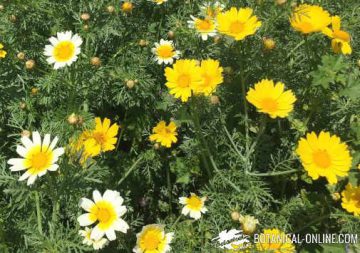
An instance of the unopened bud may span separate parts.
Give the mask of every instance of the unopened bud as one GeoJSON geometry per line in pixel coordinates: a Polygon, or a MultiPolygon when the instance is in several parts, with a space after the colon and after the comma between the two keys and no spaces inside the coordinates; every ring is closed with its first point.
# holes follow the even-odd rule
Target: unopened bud
{"type": "Polygon", "coordinates": [[[90,20],[90,14],[88,13],[82,13],[84,14],[80,14],[82,15],[80,16],[83,21],[87,21],[90,20]]]}
{"type": "Polygon", "coordinates": [[[130,89],[132,89],[135,85],[135,81],[133,80],[130,80],[126,81],[126,86],[130,89]]]}
{"type": "Polygon", "coordinates": [[[31,132],[27,130],[23,130],[21,133],[21,136],[24,137],[30,137],[31,136],[31,132]]]}
{"type": "Polygon", "coordinates": [[[92,65],[96,67],[97,67],[101,66],[101,62],[102,63],[100,58],[98,57],[92,57],[90,61],[91,65],[92,65]]]}
{"type": "Polygon", "coordinates": [[[17,58],[20,60],[24,60],[25,58],[25,53],[21,52],[20,51],[17,55],[17,58]]]}
{"type": "Polygon", "coordinates": [[[29,60],[25,62],[25,68],[29,70],[33,69],[35,66],[35,61],[33,60],[29,60]]]}

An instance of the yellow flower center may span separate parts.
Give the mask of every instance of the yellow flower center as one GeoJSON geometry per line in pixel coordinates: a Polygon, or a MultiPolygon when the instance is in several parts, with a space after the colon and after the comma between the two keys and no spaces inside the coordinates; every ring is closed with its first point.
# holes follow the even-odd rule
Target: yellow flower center
{"type": "Polygon", "coordinates": [[[143,245],[144,249],[149,250],[153,250],[157,249],[161,241],[157,232],[155,231],[150,231],[146,233],[143,238],[143,245]]]}
{"type": "Polygon", "coordinates": [[[264,111],[269,112],[275,112],[278,108],[278,103],[275,99],[271,98],[265,98],[264,100],[263,98],[262,104],[262,108],[263,106],[264,111]]]}
{"type": "Polygon", "coordinates": [[[187,74],[183,74],[179,76],[178,79],[178,83],[179,87],[184,88],[186,88],[190,86],[191,79],[189,75],[187,74]]]}
{"type": "Polygon", "coordinates": [[[90,211],[91,216],[94,221],[99,221],[99,224],[98,224],[100,228],[105,230],[109,228],[117,218],[116,212],[113,206],[110,202],[102,200],[103,201],[98,201],[92,208],[90,211]]]}
{"type": "Polygon", "coordinates": [[[212,24],[210,20],[204,19],[206,20],[197,19],[196,22],[196,29],[201,31],[205,31],[212,30],[211,27],[212,29],[212,24]]]}
{"type": "Polygon", "coordinates": [[[202,202],[200,198],[196,196],[192,196],[189,198],[188,199],[187,203],[190,209],[196,210],[200,210],[202,207],[202,202]]]}
{"type": "Polygon", "coordinates": [[[71,41],[64,41],[59,43],[54,47],[54,49],[53,54],[56,61],[61,62],[66,62],[68,61],[74,56],[75,52],[75,46],[73,42],[71,41]]]}
{"type": "Polygon", "coordinates": [[[331,164],[331,159],[327,151],[325,150],[319,150],[313,153],[313,159],[315,164],[320,167],[325,169],[329,167],[331,164]]]}
{"type": "Polygon", "coordinates": [[[204,80],[203,85],[205,87],[209,87],[211,85],[212,81],[212,77],[209,75],[204,75],[202,76],[204,80]]]}
{"type": "Polygon", "coordinates": [[[108,222],[111,217],[109,210],[105,208],[106,209],[99,209],[97,215],[98,220],[103,223],[104,223],[108,222]]]}
{"type": "Polygon", "coordinates": [[[104,133],[100,132],[95,132],[94,134],[93,132],[93,137],[99,145],[100,144],[104,144],[106,141],[106,135],[105,137],[104,133]]]}
{"type": "Polygon", "coordinates": [[[350,41],[350,36],[347,32],[339,30],[336,30],[333,32],[333,36],[338,39],[348,42],[350,41]]]}
{"type": "Polygon", "coordinates": [[[232,22],[230,25],[230,29],[229,27],[231,33],[237,34],[243,32],[245,28],[245,27],[244,23],[243,23],[239,21],[234,21],[236,22],[232,22]]]}
{"type": "Polygon", "coordinates": [[[29,172],[32,174],[36,174],[45,170],[51,165],[51,162],[53,158],[52,152],[47,150],[48,148],[44,148],[45,152],[43,151],[40,145],[37,146],[33,147],[28,153],[25,158],[24,162],[24,166],[28,168],[29,168],[29,172]]]}
{"type": "Polygon", "coordinates": [[[47,165],[49,164],[50,160],[50,159],[49,155],[45,152],[40,152],[38,153],[33,155],[31,159],[32,164],[32,168],[33,168],[39,171],[43,170],[46,166],[47,165]]]}
{"type": "Polygon", "coordinates": [[[305,33],[309,33],[309,32],[313,31],[313,25],[311,23],[307,22],[302,22],[300,25],[301,30],[305,33]]]}
{"type": "Polygon", "coordinates": [[[173,51],[173,47],[170,45],[162,45],[157,48],[157,53],[159,57],[164,58],[169,58],[173,57],[174,53],[173,51]]]}

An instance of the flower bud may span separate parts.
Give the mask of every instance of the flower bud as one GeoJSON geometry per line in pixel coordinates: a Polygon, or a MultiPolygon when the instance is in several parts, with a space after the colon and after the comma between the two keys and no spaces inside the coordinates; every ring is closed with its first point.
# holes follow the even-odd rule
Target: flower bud
{"type": "Polygon", "coordinates": [[[168,31],[167,35],[169,39],[174,39],[175,37],[175,33],[174,32],[170,30],[171,31],[168,31]]]}
{"type": "Polygon", "coordinates": [[[88,13],[85,13],[81,14],[80,18],[84,21],[86,21],[90,20],[90,14],[88,13]]]}
{"type": "Polygon", "coordinates": [[[102,63],[100,58],[98,57],[92,57],[90,61],[90,64],[96,67],[97,67],[101,66],[101,62],[102,63]]]}
{"type": "Polygon", "coordinates": [[[160,147],[159,143],[155,143],[153,146],[155,150],[158,150],[160,147]]]}
{"type": "Polygon", "coordinates": [[[142,38],[139,42],[139,45],[143,47],[147,46],[149,43],[149,42],[143,39],[142,38]]]}
{"type": "Polygon", "coordinates": [[[107,6],[107,12],[110,13],[114,13],[115,11],[115,7],[111,5],[107,6]]]}
{"type": "Polygon", "coordinates": [[[21,52],[20,51],[17,55],[17,58],[20,60],[24,60],[25,58],[25,53],[21,52]]]}
{"type": "Polygon", "coordinates": [[[33,95],[37,95],[39,91],[39,89],[35,87],[34,86],[31,90],[31,94],[33,95]]]}
{"type": "Polygon", "coordinates": [[[333,200],[336,201],[340,200],[341,198],[340,194],[338,193],[340,192],[333,192],[335,193],[331,193],[333,194],[331,195],[333,200]]]}
{"type": "Polygon", "coordinates": [[[31,132],[27,130],[23,130],[21,133],[21,136],[24,137],[30,137],[31,136],[31,132]]]}
{"type": "Polygon", "coordinates": [[[132,3],[127,1],[128,2],[124,2],[121,7],[121,10],[125,13],[130,13],[133,9],[134,7],[132,3]]]}
{"type": "Polygon", "coordinates": [[[231,217],[233,221],[239,221],[240,215],[240,213],[236,211],[234,211],[231,213],[231,217]]]}
{"type": "Polygon", "coordinates": [[[4,9],[4,5],[0,5],[0,11],[3,11],[4,9]]]}
{"type": "Polygon", "coordinates": [[[270,50],[274,49],[276,45],[275,41],[271,38],[268,38],[264,37],[263,40],[263,45],[265,49],[270,51],[270,50]]]}
{"type": "Polygon", "coordinates": [[[78,116],[74,113],[73,113],[69,116],[68,116],[67,120],[70,125],[74,125],[78,124],[78,116]]]}
{"type": "Polygon", "coordinates": [[[277,0],[275,1],[277,5],[282,5],[286,3],[288,1],[286,0],[277,0]]]}
{"type": "Polygon", "coordinates": [[[31,59],[31,60],[26,61],[25,64],[25,68],[29,70],[33,69],[35,66],[35,61],[31,59]]]}
{"type": "Polygon", "coordinates": [[[243,216],[241,215],[240,214],[239,222],[241,223],[241,227],[244,233],[249,235],[254,233],[256,229],[256,225],[259,224],[259,221],[252,216],[248,215],[243,216]]]}
{"type": "Polygon", "coordinates": [[[88,31],[89,29],[89,25],[84,25],[83,28],[84,31],[88,31]]]}
{"type": "Polygon", "coordinates": [[[360,68],[360,58],[357,62],[358,67],[360,68]]]}
{"type": "Polygon", "coordinates": [[[17,21],[17,17],[14,15],[10,15],[9,18],[10,22],[15,23],[17,21]]]}
{"type": "Polygon", "coordinates": [[[127,80],[126,82],[126,86],[130,89],[132,89],[135,85],[135,81],[133,80],[127,80]]]}
{"type": "Polygon", "coordinates": [[[27,106],[25,102],[21,101],[19,104],[20,109],[25,110],[27,106]]]}
{"type": "Polygon", "coordinates": [[[210,101],[212,105],[216,105],[220,103],[220,100],[218,96],[214,95],[213,95],[210,97],[210,101]]]}

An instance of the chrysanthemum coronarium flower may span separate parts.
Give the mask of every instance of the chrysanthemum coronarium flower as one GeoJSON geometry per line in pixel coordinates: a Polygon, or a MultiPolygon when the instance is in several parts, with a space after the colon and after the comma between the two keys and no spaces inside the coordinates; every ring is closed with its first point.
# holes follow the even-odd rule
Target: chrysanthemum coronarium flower
{"type": "Polygon", "coordinates": [[[223,69],[220,65],[220,63],[218,60],[208,59],[206,60],[201,61],[200,70],[203,81],[199,84],[198,85],[194,85],[193,89],[195,93],[202,94],[206,96],[209,96],[213,93],[217,91],[216,90],[219,84],[223,83],[223,69]]]}
{"type": "Polygon", "coordinates": [[[189,28],[195,29],[199,36],[205,41],[209,38],[207,37],[214,37],[216,34],[216,24],[215,20],[212,19],[207,17],[202,19],[203,18],[199,18],[192,16],[190,21],[188,21],[189,28]]]}
{"type": "Polygon", "coordinates": [[[272,118],[280,117],[281,118],[288,117],[289,113],[293,111],[294,105],[296,98],[291,90],[284,91],[284,83],[278,81],[275,85],[273,80],[264,79],[259,82],[255,84],[254,88],[250,88],[246,95],[246,99],[252,104],[256,107],[259,112],[268,114],[272,118]]]}
{"type": "Polygon", "coordinates": [[[180,55],[180,51],[176,50],[173,41],[161,39],[159,43],[155,43],[155,47],[151,49],[153,50],[152,51],[155,56],[155,62],[156,60],[158,64],[173,64],[174,59],[178,59],[180,55]]]}
{"type": "Polygon", "coordinates": [[[321,32],[325,28],[331,23],[331,18],[329,13],[321,7],[316,5],[302,4],[294,9],[290,18],[290,23],[293,28],[297,31],[302,32],[300,33],[307,34],[317,32],[321,32]]]}
{"type": "Polygon", "coordinates": [[[341,194],[342,198],[342,202],[341,204],[344,209],[349,212],[354,214],[356,216],[360,216],[360,186],[355,187],[354,188],[350,182],[346,187],[344,191],[343,190],[341,194]]]}
{"type": "Polygon", "coordinates": [[[206,17],[211,19],[215,19],[220,12],[225,8],[225,5],[221,3],[218,1],[214,2],[210,2],[206,3],[201,6],[200,5],[201,13],[204,17],[206,17]]]}
{"type": "Polygon", "coordinates": [[[168,1],[169,0],[147,0],[154,3],[158,5],[160,5],[168,1]]]}
{"type": "Polygon", "coordinates": [[[86,226],[85,230],[80,230],[79,232],[79,236],[80,234],[84,238],[82,242],[82,243],[86,245],[91,246],[96,250],[102,249],[103,248],[107,245],[109,241],[105,238],[102,238],[98,240],[95,240],[91,239],[91,237],[92,229],[91,229],[87,227],[86,226]]]}
{"type": "Polygon", "coordinates": [[[180,197],[179,199],[179,203],[185,205],[182,209],[182,214],[186,216],[187,215],[196,220],[200,219],[202,214],[204,214],[208,211],[206,207],[205,206],[205,202],[207,199],[207,197],[200,197],[193,193],[191,193],[190,197],[180,197]]]}
{"type": "Polygon", "coordinates": [[[263,233],[259,234],[258,238],[259,238],[258,242],[256,243],[256,247],[258,251],[263,252],[284,253],[295,253],[295,247],[292,242],[291,238],[288,236],[283,232],[278,229],[264,229],[263,233]]]}
{"type": "Polygon", "coordinates": [[[152,129],[153,134],[149,136],[150,141],[154,141],[165,147],[170,148],[172,144],[177,142],[177,128],[176,124],[172,120],[167,126],[165,121],[161,121],[152,129]]]}
{"type": "Polygon", "coordinates": [[[64,148],[55,148],[58,141],[58,137],[56,137],[51,141],[50,134],[45,134],[44,138],[42,141],[39,132],[32,132],[32,141],[28,136],[23,136],[21,139],[22,145],[18,145],[16,151],[22,158],[14,158],[9,160],[7,163],[11,165],[10,170],[13,171],[19,171],[25,170],[27,171],[19,178],[19,182],[27,179],[27,185],[33,184],[37,178],[43,176],[49,171],[56,171],[60,167],[56,164],[59,158],[64,152],[64,148]]]}
{"type": "Polygon", "coordinates": [[[111,190],[106,190],[102,197],[99,191],[95,190],[93,193],[93,200],[82,198],[80,202],[80,205],[87,213],[80,215],[77,219],[80,225],[85,227],[96,223],[95,227],[93,227],[90,235],[90,239],[97,241],[105,235],[111,241],[115,240],[116,236],[115,231],[119,231],[125,234],[129,228],[128,224],[121,218],[126,212],[127,208],[122,205],[124,201],[119,192],[111,190]]]}
{"type": "Polygon", "coordinates": [[[168,67],[165,70],[165,76],[167,80],[166,85],[170,90],[170,94],[174,95],[175,98],[180,98],[182,102],[187,102],[189,98],[192,94],[192,90],[194,86],[200,85],[203,81],[201,74],[200,68],[198,65],[196,60],[185,59],[181,59],[176,61],[172,68],[168,67]]]}
{"type": "Polygon", "coordinates": [[[352,53],[352,49],[350,44],[350,40],[351,38],[349,33],[345,31],[341,30],[341,20],[339,16],[333,16],[332,19],[332,29],[326,27],[321,31],[327,36],[332,39],[331,44],[332,48],[335,53],[341,53],[345,55],[347,54],[351,54],[352,53]]]}
{"type": "Polygon", "coordinates": [[[65,32],[58,32],[56,37],[51,37],[49,40],[52,45],[46,45],[44,53],[48,57],[47,62],[50,64],[54,64],[54,69],[64,68],[66,65],[69,66],[76,61],[81,50],[80,47],[83,41],[77,34],[73,35],[71,31],[67,31],[65,32]]]}
{"type": "Polygon", "coordinates": [[[325,177],[330,184],[336,184],[338,180],[337,177],[343,177],[347,175],[352,163],[352,158],[346,144],[341,142],[340,138],[335,135],[332,135],[328,132],[321,131],[318,136],[313,132],[307,134],[305,138],[300,138],[296,152],[299,156],[303,166],[313,180],[316,180],[320,177],[325,177]]]}
{"type": "Polygon", "coordinates": [[[4,49],[3,50],[4,46],[1,42],[0,45],[0,58],[5,58],[7,54],[7,53],[4,49]]]}
{"type": "Polygon", "coordinates": [[[156,224],[151,224],[143,227],[140,233],[137,234],[137,242],[135,247],[133,250],[134,253],[165,253],[171,250],[170,244],[173,237],[174,233],[165,233],[164,226],[156,224]]]}
{"type": "Polygon", "coordinates": [[[218,25],[217,30],[221,33],[229,36],[237,40],[242,40],[249,36],[254,34],[260,28],[262,23],[258,20],[257,16],[253,15],[253,10],[250,8],[242,8],[238,9],[233,6],[231,9],[225,12],[219,13],[217,16],[217,21],[218,25]]]}
{"type": "Polygon", "coordinates": [[[249,234],[250,235],[254,233],[256,229],[256,227],[259,223],[258,219],[255,218],[255,217],[248,215],[242,216],[244,215],[240,215],[239,220],[242,229],[245,234],[249,234]]]}

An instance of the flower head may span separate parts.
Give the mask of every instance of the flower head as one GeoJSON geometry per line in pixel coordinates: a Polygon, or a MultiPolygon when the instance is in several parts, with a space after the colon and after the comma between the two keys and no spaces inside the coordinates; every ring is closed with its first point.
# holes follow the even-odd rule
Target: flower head
{"type": "Polygon", "coordinates": [[[101,239],[105,235],[111,241],[116,239],[115,231],[120,231],[125,234],[129,228],[128,224],[121,218],[127,211],[126,207],[122,205],[124,201],[119,192],[110,190],[106,190],[102,197],[99,191],[95,190],[93,193],[93,201],[86,198],[81,198],[80,205],[87,213],[80,215],[77,220],[81,226],[88,226],[96,223],[96,226],[92,230],[90,235],[90,239],[97,241],[101,239]]]}
{"type": "Polygon", "coordinates": [[[330,135],[330,133],[321,131],[318,137],[314,132],[306,134],[306,138],[300,138],[296,152],[299,156],[303,166],[313,180],[316,180],[320,177],[325,177],[330,184],[334,184],[338,182],[337,176],[343,177],[347,175],[350,169],[352,160],[350,153],[346,144],[341,142],[340,138],[335,135],[330,135]]]}
{"type": "Polygon", "coordinates": [[[293,28],[298,31],[302,33],[307,34],[316,32],[320,32],[331,23],[331,18],[329,13],[321,7],[316,5],[302,4],[295,8],[290,18],[290,23],[293,28]]]}
{"type": "Polygon", "coordinates": [[[102,238],[98,240],[95,240],[91,239],[91,237],[92,229],[91,229],[87,227],[86,226],[85,230],[80,230],[79,232],[79,236],[80,234],[84,238],[82,242],[84,244],[89,246],[93,246],[94,249],[97,250],[104,248],[108,242],[109,241],[105,238],[102,238]]]}
{"type": "Polygon", "coordinates": [[[148,0],[150,1],[157,4],[158,5],[160,5],[168,1],[169,0],[148,0]]]}
{"type": "Polygon", "coordinates": [[[174,41],[170,41],[161,39],[160,42],[161,43],[155,43],[155,47],[151,49],[153,50],[152,51],[155,56],[155,60],[160,64],[164,63],[165,64],[172,64],[174,60],[174,59],[178,59],[180,54],[180,51],[176,50],[175,49],[173,42],[174,41]]]}
{"type": "Polygon", "coordinates": [[[225,8],[225,5],[221,3],[218,1],[217,1],[213,3],[209,2],[204,4],[205,5],[200,6],[201,12],[203,16],[211,19],[215,19],[220,12],[225,8]]]}
{"type": "Polygon", "coordinates": [[[258,111],[264,113],[268,114],[272,118],[280,117],[281,118],[287,117],[292,110],[293,112],[294,102],[296,101],[296,97],[294,95],[291,90],[284,91],[284,87],[285,85],[281,82],[277,82],[274,86],[274,81],[265,79],[264,79],[259,82],[255,84],[255,87],[250,89],[247,93],[246,99],[257,108],[258,111]]]}
{"type": "Polygon", "coordinates": [[[0,43],[0,58],[5,58],[7,54],[7,52],[3,49],[4,47],[2,43],[0,43]]]}
{"type": "Polygon", "coordinates": [[[259,223],[259,222],[255,217],[248,215],[244,215],[246,216],[241,215],[239,219],[240,224],[241,222],[241,227],[245,234],[250,234],[254,233],[256,229],[256,225],[260,224],[259,223]]]}
{"type": "Polygon", "coordinates": [[[69,66],[76,61],[80,52],[80,47],[83,41],[77,34],[73,35],[71,31],[66,32],[58,32],[56,37],[51,37],[49,40],[52,45],[46,45],[44,53],[48,57],[47,62],[50,64],[54,64],[54,69],[64,68],[67,64],[69,66]]]}
{"type": "Polygon", "coordinates": [[[209,96],[214,92],[216,91],[218,85],[222,83],[223,81],[223,69],[220,65],[220,63],[218,60],[208,59],[206,60],[201,61],[200,72],[203,80],[200,84],[194,85],[193,89],[195,93],[200,93],[206,95],[204,96],[209,96]]]}
{"type": "Polygon", "coordinates": [[[182,210],[182,214],[186,216],[188,213],[190,217],[196,220],[200,219],[203,212],[203,214],[208,211],[206,207],[205,206],[205,202],[207,198],[208,197],[200,197],[193,193],[191,193],[190,197],[180,197],[179,199],[179,203],[184,205],[184,206],[182,210]]]}
{"type": "Polygon", "coordinates": [[[165,253],[171,250],[170,244],[173,237],[174,233],[165,233],[164,226],[156,224],[151,224],[143,227],[140,233],[137,234],[137,242],[136,246],[133,250],[134,253],[165,253]]]}
{"type": "Polygon", "coordinates": [[[207,37],[212,37],[216,35],[216,24],[214,20],[207,17],[203,19],[194,17],[195,16],[191,16],[191,19],[193,20],[188,21],[189,27],[190,28],[195,29],[196,31],[202,39],[202,40],[206,40],[209,38],[207,37]]]}
{"type": "Polygon", "coordinates": [[[167,67],[165,70],[165,76],[167,80],[166,86],[170,89],[170,94],[174,95],[176,99],[177,98],[181,98],[181,101],[184,102],[188,101],[188,99],[192,94],[192,90],[194,86],[201,84],[203,80],[201,76],[200,69],[195,60],[182,59],[177,61],[173,66],[173,68],[167,67]]]}
{"type": "Polygon", "coordinates": [[[295,248],[293,244],[292,243],[291,238],[289,237],[283,232],[278,229],[266,229],[258,236],[259,240],[259,241],[256,245],[257,250],[261,251],[262,252],[283,253],[293,253],[295,252],[295,248]]]}
{"type": "Polygon", "coordinates": [[[342,207],[349,212],[354,214],[356,216],[360,216],[360,188],[359,186],[355,187],[352,186],[350,182],[346,187],[344,191],[341,193],[342,197],[342,207]]]}
{"type": "Polygon", "coordinates": [[[217,28],[219,32],[234,38],[236,40],[242,40],[249,36],[254,34],[261,25],[261,21],[258,20],[256,16],[252,15],[254,11],[250,8],[242,8],[238,9],[233,7],[228,11],[224,12],[217,15],[218,28],[217,28]]]}
{"type": "Polygon", "coordinates": [[[9,160],[7,163],[11,165],[10,170],[13,171],[19,171],[25,170],[27,171],[19,178],[19,182],[27,179],[27,185],[33,184],[36,179],[44,175],[49,171],[56,171],[59,167],[56,163],[61,155],[65,152],[63,148],[55,148],[55,147],[59,138],[55,137],[51,142],[50,134],[46,134],[42,141],[39,132],[32,132],[32,141],[28,136],[23,136],[21,139],[22,145],[18,145],[16,151],[23,158],[14,158],[9,160]]]}
{"type": "Polygon", "coordinates": [[[336,16],[332,17],[332,29],[331,29],[327,27],[322,30],[322,32],[330,38],[333,40],[331,42],[332,48],[335,53],[350,54],[352,53],[352,49],[350,45],[350,40],[351,38],[348,32],[341,30],[341,20],[339,16],[336,16]]]}
{"type": "Polygon", "coordinates": [[[126,1],[121,5],[121,10],[125,13],[129,13],[133,10],[134,6],[133,6],[132,2],[126,1]]]}
{"type": "Polygon", "coordinates": [[[152,129],[153,134],[149,136],[150,141],[155,141],[168,148],[170,148],[172,144],[177,142],[177,127],[175,123],[171,121],[167,126],[165,121],[161,121],[152,129]]]}

